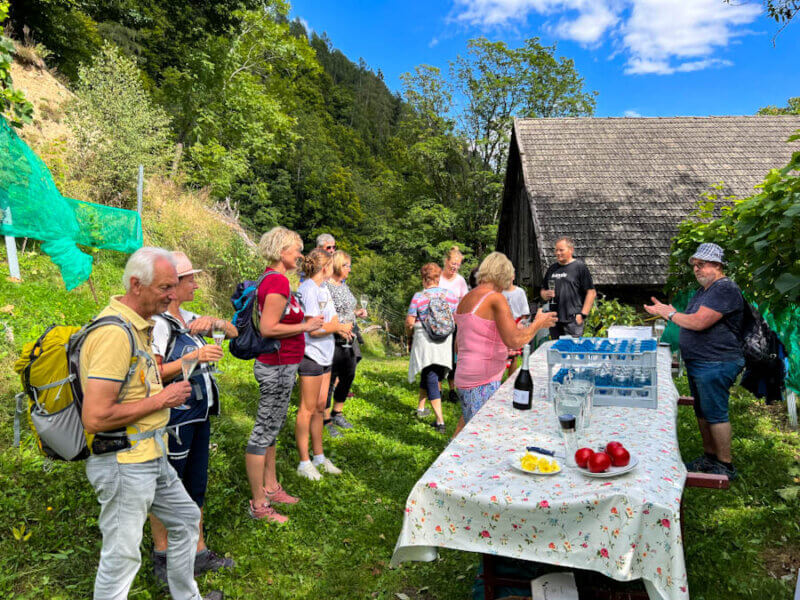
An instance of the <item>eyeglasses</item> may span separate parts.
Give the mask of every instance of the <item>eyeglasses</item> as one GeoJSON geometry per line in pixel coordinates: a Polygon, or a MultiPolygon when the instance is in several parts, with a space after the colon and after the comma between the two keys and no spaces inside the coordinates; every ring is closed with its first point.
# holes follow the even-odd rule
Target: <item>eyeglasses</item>
{"type": "Polygon", "coordinates": [[[705,267],[708,263],[705,261],[697,260],[692,264],[692,268],[701,269],[705,267]]]}
{"type": "Polygon", "coordinates": [[[334,252],[337,248],[337,246],[335,245],[328,245],[323,248],[326,250],[334,250],[334,252]]]}

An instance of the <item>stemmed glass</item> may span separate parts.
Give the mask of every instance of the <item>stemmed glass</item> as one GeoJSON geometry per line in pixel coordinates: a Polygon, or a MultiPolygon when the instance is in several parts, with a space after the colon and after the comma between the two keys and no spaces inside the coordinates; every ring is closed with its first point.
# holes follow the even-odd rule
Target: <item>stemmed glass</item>
{"type": "Polygon", "coordinates": [[[321,289],[318,291],[317,298],[318,306],[320,311],[320,315],[324,316],[324,311],[329,301],[329,297],[327,291],[321,289]]]}
{"type": "MultiPolygon", "coordinates": [[[[224,329],[219,321],[216,321],[212,329],[212,338],[215,345],[221,348],[226,335],[224,329]]],[[[222,371],[217,367],[217,363],[213,362],[215,363],[211,363],[211,372],[217,374],[222,373],[222,371]]]]}
{"type": "Polygon", "coordinates": [[[367,295],[365,294],[361,294],[360,297],[360,304],[362,308],[366,311],[369,303],[369,299],[367,295]]]}
{"type": "Polygon", "coordinates": [[[661,318],[655,320],[653,327],[654,335],[658,343],[661,344],[661,338],[665,332],[666,326],[666,322],[661,318]]]}
{"type": "MultiPolygon", "coordinates": [[[[342,345],[343,348],[352,348],[352,343],[351,339],[345,337],[345,341],[342,345]]],[[[342,323],[346,324],[352,322],[350,316],[346,316],[341,319],[342,323]]]]}
{"type": "MultiPolygon", "coordinates": [[[[181,369],[184,381],[188,381],[197,365],[199,361],[199,356],[197,352],[198,348],[195,346],[187,346],[182,350],[181,357],[181,369]]],[[[187,410],[190,408],[184,404],[183,404],[173,408],[180,410],[187,410]]]]}

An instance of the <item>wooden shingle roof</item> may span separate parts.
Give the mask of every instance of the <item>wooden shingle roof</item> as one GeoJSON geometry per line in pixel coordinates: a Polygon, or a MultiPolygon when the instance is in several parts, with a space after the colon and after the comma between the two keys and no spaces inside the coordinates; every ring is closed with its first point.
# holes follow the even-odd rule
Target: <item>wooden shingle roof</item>
{"type": "Polygon", "coordinates": [[[712,184],[724,183],[723,195],[749,196],[771,168],[783,168],[800,143],[786,144],[787,138],[800,127],[800,116],[747,116],[731,117],[515,119],[514,128],[539,249],[545,263],[553,262],[552,248],[556,239],[566,234],[575,240],[576,254],[584,259],[598,285],[661,285],[665,282],[671,241],[678,224],[696,207],[696,203],[712,184]]]}

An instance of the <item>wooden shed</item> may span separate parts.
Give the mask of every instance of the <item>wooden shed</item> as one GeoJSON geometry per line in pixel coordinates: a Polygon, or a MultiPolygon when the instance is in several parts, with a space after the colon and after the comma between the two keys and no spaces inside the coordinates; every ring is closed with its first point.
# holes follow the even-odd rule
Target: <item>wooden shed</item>
{"type": "Polygon", "coordinates": [[[749,197],[770,169],[783,167],[800,144],[786,141],[800,126],[800,116],[747,116],[739,117],[594,118],[518,119],[514,120],[496,248],[507,254],[517,268],[517,282],[538,289],[547,266],[554,261],[553,246],[560,236],[570,236],[575,242],[576,255],[587,264],[599,290],[620,297],[637,296],[662,288],[666,280],[670,246],[678,224],[696,208],[698,199],[715,184],[724,184],[721,196],[749,197]]]}

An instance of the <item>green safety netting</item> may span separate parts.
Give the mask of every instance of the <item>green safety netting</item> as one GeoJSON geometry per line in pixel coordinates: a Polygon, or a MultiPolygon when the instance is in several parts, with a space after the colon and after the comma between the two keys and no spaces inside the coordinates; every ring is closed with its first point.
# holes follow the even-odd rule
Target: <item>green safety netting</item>
{"type": "MultiPolygon", "coordinates": [[[[778,335],[785,347],[788,355],[789,368],[786,380],[788,386],[796,392],[800,392],[800,306],[794,305],[775,312],[764,306],[757,307],[769,325],[778,335]]],[[[679,327],[669,322],[662,337],[662,341],[669,343],[675,352],[678,348],[679,327]]],[[[695,290],[685,290],[676,294],[672,299],[671,304],[679,311],[684,311],[695,290]]]]}
{"type": "Polygon", "coordinates": [[[115,250],[130,253],[142,246],[142,230],[140,216],[134,211],[115,208],[68,198],[60,194],[47,167],[7,123],[4,118],[0,117],[0,208],[3,212],[0,234],[42,240],[42,248],[59,268],[67,289],[73,289],[88,279],[92,269],[92,256],[81,251],[77,245],[115,250]]]}

